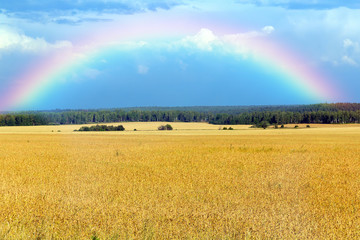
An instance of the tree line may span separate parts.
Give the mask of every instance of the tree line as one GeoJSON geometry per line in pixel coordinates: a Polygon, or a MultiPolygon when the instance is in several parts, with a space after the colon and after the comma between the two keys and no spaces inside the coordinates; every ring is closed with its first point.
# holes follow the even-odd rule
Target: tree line
{"type": "Polygon", "coordinates": [[[186,111],[179,108],[147,108],[125,109],[93,110],[65,110],[30,112],[22,112],[6,113],[0,114],[0,126],[22,126],[45,125],[78,124],[120,122],[148,122],[152,121],[171,122],[208,122],[214,124],[257,124],[264,121],[274,124],[309,123],[321,123],[328,124],[333,123],[337,124],[348,123],[360,123],[360,104],[354,103],[339,103],[335,104],[321,104],[307,105],[285,106],[247,106],[233,107],[225,106],[223,112],[220,107],[206,107],[206,110],[199,111],[199,107],[185,107],[186,111]]]}
{"type": "Polygon", "coordinates": [[[308,123],[331,124],[359,123],[360,123],[360,110],[356,111],[339,111],[335,112],[327,111],[305,112],[264,112],[244,113],[235,115],[223,114],[218,114],[213,118],[208,123],[215,124],[231,124],[229,125],[238,124],[257,124],[265,121],[271,124],[291,124],[308,123]]]}

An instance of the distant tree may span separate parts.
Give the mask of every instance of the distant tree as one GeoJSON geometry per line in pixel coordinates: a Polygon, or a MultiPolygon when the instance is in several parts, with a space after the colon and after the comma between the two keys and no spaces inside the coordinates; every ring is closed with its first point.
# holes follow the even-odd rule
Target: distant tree
{"type": "Polygon", "coordinates": [[[269,125],[270,124],[266,121],[263,121],[259,123],[258,126],[260,128],[266,129],[269,125]]]}
{"type": "Polygon", "coordinates": [[[5,125],[10,126],[15,126],[15,116],[13,115],[9,115],[9,114],[5,116],[5,125]]]}

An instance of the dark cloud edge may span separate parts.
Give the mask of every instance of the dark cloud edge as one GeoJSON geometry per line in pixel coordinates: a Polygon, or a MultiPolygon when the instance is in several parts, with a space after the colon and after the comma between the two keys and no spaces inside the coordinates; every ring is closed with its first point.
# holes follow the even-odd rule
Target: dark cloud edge
{"type": "Polygon", "coordinates": [[[136,7],[128,5],[122,4],[113,5],[109,7],[98,7],[78,8],[56,9],[41,10],[36,9],[20,10],[10,10],[0,6],[0,13],[6,15],[7,17],[24,19],[29,21],[47,23],[51,22],[59,24],[72,25],[77,25],[86,22],[105,22],[112,21],[112,19],[102,17],[105,14],[112,14],[127,15],[131,15],[148,11],[152,11],[155,12],[159,10],[169,10],[177,6],[184,5],[186,4],[182,1],[178,1],[164,2],[159,1],[155,2],[148,3],[143,7],[136,7]],[[86,17],[75,20],[66,19],[70,16],[75,16],[84,13],[91,13],[97,13],[99,17],[86,17]]]}

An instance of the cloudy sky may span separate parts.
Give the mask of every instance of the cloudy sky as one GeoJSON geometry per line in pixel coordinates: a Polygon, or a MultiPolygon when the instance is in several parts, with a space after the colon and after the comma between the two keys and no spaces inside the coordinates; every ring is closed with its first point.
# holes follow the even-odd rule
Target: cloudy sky
{"type": "Polygon", "coordinates": [[[16,1],[0,0],[0,110],[26,110],[104,108],[142,106],[260,105],[279,104],[304,104],[326,102],[360,102],[360,2],[353,0],[346,1],[334,0],[228,0],[221,1],[155,0],[138,1],[134,0],[60,0],[56,1],[40,0],[20,0],[16,1]]]}

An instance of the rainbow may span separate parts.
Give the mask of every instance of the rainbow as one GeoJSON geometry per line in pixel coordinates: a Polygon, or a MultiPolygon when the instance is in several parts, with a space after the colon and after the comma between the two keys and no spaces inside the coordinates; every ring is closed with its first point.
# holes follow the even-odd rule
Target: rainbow
{"type": "MultiPolygon", "coordinates": [[[[94,57],[98,53],[113,47],[121,42],[132,41],[152,40],[160,38],[180,39],[185,36],[194,35],[202,28],[207,28],[216,33],[231,32],[238,32],[239,28],[232,27],[218,22],[196,22],[177,20],[162,20],[144,17],[136,20],[117,22],[112,23],[80,38],[73,41],[73,47],[57,52],[29,66],[28,70],[23,71],[13,82],[13,87],[8,89],[6,93],[0,99],[0,110],[9,110],[20,106],[45,91],[47,86],[58,76],[69,71],[84,58],[87,59],[94,57]]],[[[300,88],[301,91],[319,101],[332,101],[341,94],[329,82],[327,76],[309,65],[307,60],[285,46],[279,42],[275,42],[262,37],[256,40],[238,42],[234,41],[225,43],[234,49],[238,47],[247,49],[260,63],[275,70],[292,84],[300,88]]]]}

